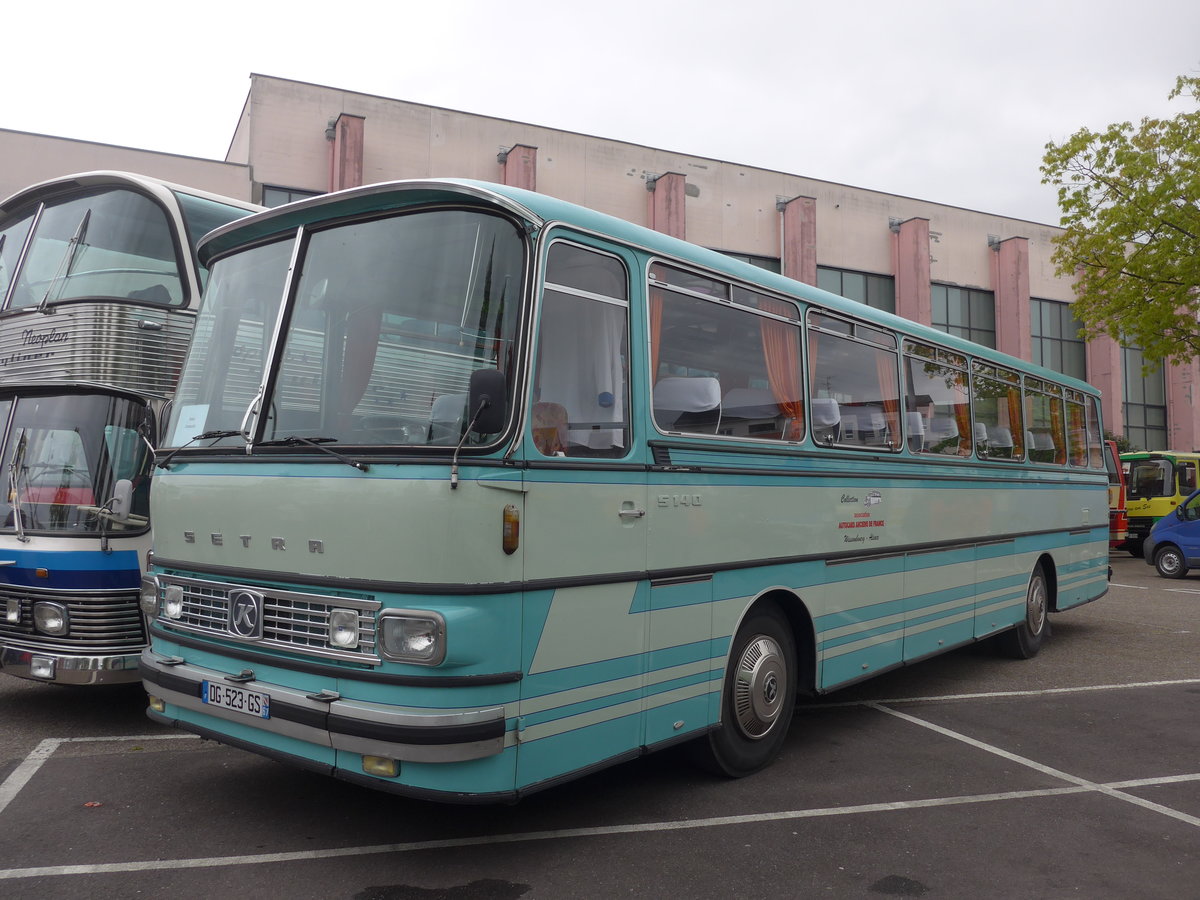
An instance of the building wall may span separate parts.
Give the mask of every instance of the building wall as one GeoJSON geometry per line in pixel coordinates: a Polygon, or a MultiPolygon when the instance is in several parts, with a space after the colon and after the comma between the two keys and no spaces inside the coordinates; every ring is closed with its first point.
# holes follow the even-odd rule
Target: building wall
{"type": "Polygon", "coordinates": [[[0,129],[0,199],[38,182],[60,176],[98,170],[122,170],[159,178],[179,184],[246,201],[251,200],[252,184],[249,166],[117,146],[0,129]]]}

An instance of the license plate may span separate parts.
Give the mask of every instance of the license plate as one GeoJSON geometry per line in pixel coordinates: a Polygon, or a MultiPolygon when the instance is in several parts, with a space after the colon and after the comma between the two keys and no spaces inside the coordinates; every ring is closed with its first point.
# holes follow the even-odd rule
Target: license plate
{"type": "Polygon", "coordinates": [[[248,690],[239,686],[220,682],[202,681],[201,700],[207,704],[261,718],[269,718],[269,694],[248,690]]]}

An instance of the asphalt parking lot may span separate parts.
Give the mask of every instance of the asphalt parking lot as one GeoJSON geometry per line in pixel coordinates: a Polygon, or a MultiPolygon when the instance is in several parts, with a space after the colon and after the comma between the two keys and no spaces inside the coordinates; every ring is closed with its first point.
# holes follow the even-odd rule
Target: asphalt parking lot
{"type": "Polygon", "coordinates": [[[774,767],[745,780],[718,780],[690,768],[677,752],[652,756],[528,798],[514,807],[441,806],[374,793],[152,725],[144,716],[141,688],[63,689],[0,677],[0,896],[14,898],[245,896],[369,900],[506,900],[567,897],[1195,897],[1200,878],[1200,575],[1168,582],[1139,560],[1113,555],[1113,586],[1105,599],[1053,618],[1053,639],[1033,661],[1002,660],[985,645],[965,648],[807,704],[798,712],[786,749],[774,767]]]}

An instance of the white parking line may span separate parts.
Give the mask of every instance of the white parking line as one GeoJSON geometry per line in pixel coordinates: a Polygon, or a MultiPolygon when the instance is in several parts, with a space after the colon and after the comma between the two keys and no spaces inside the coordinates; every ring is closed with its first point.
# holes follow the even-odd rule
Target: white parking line
{"type": "MultiPolygon", "coordinates": [[[[1200,781],[1200,773],[1104,783],[1094,782],[1054,768],[889,707],[889,705],[921,701],[975,699],[1180,685],[1200,683],[1200,679],[1026,691],[1000,692],[837,704],[822,706],[862,706],[881,712],[1066,782],[1064,787],[823,808],[780,811],[695,819],[502,834],[399,843],[234,856],[152,860],[0,869],[0,881],[54,876],[99,874],[254,865],[541,841],[686,830],[768,822],[809,819],[1092,793],[1103,794],[1200,828],[1199,818],[1123,792],[1127,789],[1200,781]]],[[[141,735],[98,738],[44,739],[0,786],[0,813],[60,745],[67,743],[93,741],[143,741],[195,737],[191,735],[141,735]]]]}
{"type": "Polygon", "coordinates": [[[1148,586],[1121,584],[1123,583],[1109,582],[1110,587],[1119,587],[1140,590],[1148,590],[1148,586]]]}
{"type": "Polygon", "coordinates": [[[186,734],[167,734],[165,735],[136,735],[100,737],[56,738],[45,739],[26,757],[0,786],[0,814],[4,810],[42,766],[63,743],[75,743],[115,741],[128,741],[139,742],[176,739],[196,739],[196,735],[186,734]]]}

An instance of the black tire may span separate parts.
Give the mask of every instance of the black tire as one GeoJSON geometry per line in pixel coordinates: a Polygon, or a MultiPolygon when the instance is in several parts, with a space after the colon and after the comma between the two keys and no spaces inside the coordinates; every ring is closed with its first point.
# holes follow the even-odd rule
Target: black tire
{"type": "Polygon", "coordinates": [[[1038,565],[1034,570],[1027,585],[1026,612],[1024,620],[1012,629],[998,636],[997,646],[1003,655],[1016,659],[1030,659],[1037,655],[1049,632],[1049,599],[1047,583],[1042,567],[1038,565]]]}
{"type": "Polygon", "coordinates": [[[1185,577],[1188,572],[1188,568],[1185,557],[1178,547],[1168,544],[1159,548],[1154,554],[1154,564],[1158,574],[1165,578],[1178,579],[1185,577]]]}
{"type": "Polygon", "coordinates": [[[1126,543],[1125,547],[1132,557],[1141,558],[1144,556],[1143,542],[1140,540],[1129,539],[1126,543]]]}
{"type": "Polygon", "coordinates": [[[722,690],[721,726],[692,744],[693,760],[708,771],[735,778],[751,774],[769,765],[782,750],[793,713],[797,691],[797,670],[795,642],[786,618],[774,605],[767,605],[751,612],[743,622],[733,641],[722,690]]]}

